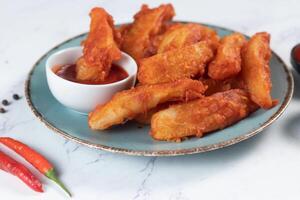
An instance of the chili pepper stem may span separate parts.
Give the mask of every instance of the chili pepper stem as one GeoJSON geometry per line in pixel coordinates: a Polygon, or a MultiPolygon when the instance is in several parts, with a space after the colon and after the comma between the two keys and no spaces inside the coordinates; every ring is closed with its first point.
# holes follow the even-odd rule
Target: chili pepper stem
{"type": "Polygon", "coordinates": [[[45,176],[52,180],[53,181],[61,187],[71,198],[72,195],[71,194],[61,181],[59,180],[55,173],[54,169],[53,168],[51,169],[47,172],[46,171],[45,176]]]}

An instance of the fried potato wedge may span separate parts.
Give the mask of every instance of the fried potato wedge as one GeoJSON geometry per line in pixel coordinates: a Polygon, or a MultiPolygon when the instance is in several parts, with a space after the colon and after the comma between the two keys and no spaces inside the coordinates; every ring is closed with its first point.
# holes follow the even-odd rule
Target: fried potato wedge
{"type": "Polygon", "coordinates": [[[244,82],[241,76],[235,76],[235,77],[223,80],[217,80],[209,78],[200,78],[199,80],[204,84],[207,86],[207,90],[206,90],[204,95],[207,96],[220,92],[222,92],[233,89],[245,89],[246,87],[244,82]]]}
{"type": "Polygon", "coordinates": [[[191,23],[186,24],[180,23],[169,23],[165,25],[165,30],[163,33],[156,36],[151,40],[151,43],[146,52],[146,57],[152,56],[158,53],[162,53],[171,50],[179,48],[190,45],[196,43],[200,41],[205,41],[209,42],[214,51],[217,49],[219,42],[219,37],[216,31],[208,27],[199,24],[191,23]]]}
{"type": "Polygon", "coordinates": [[[222,38],[218,47],[216,56],[214,60],[209,64],[208,71],[208,75],[213,79],[218,80],[222,80],[233,77],[234,76],[238,74],[241,70],[241,53],[242,47],[247,43],[246,39],[242,34],[238,33],[234,33],[229,35],[222,38]]]}
{"type": "Polygon", "coordinates": [[[215,30],[206,26],[202,25],[201,36],[201,40],[199,41],[205,41],[209,42],[213,50],[216,51],[219,45],[220,39],[220,38],[215,30]]]}
{"type": "Polygon", "coordinates": [[[191,24],[176,24],[168,29],[161,37],[161,41],[158,47],[157,52],[157,53],[161,53],[174,49],[180,48],[187,45],[191,45],[192,44],[200,41],[200,37],[201,37],[200,33],[199,28],[197,25],[191,24]]]}
{"type": "Polygon", "coordinates": [[[84,47],[83,52],[83,56],[77,61],[76,66],[76,79],[82,81],[89,81],[94,82],[103,81],[109,74],[112,62],[121,58],[121,52],[118,47],[114,39],[119,36],[114,30],[113,19],[103,8],[96,7],[91,10],[90,16],[91,18],[90,31],[87,38],[83,43],[84,47]]]}
{"type": "Polygon", "coordinates": [[[167,109],[160,111],[153,115],[151,122],[151,131],[150,133],[153,138],[157,140],[166,140],[179,141],[185,137],[192,136],[202,137],[206,133],[227,127],[246,117],[257,108],[257,105],[252,102],[248,96],[248,93],[242,90],[236,89],[234,90],[230,90],[225,92],[217,93],[213,95],[189,102],[171,106],[167,109]]]}
{"type": "Polygon", "coordinates": [[[159,44],[157,48],[157,53],[162,53],[173,49],[177,49],[182,47],[196,43],[203,40],[211,40],[214,42],[218,42],[218,38],[217,34],[213,29],[209,30],[210,28],[200,25],[200,24],[189,23],[187,24],[176,24],[172,26],[161,36],[159,36],[160,39],[159,44]]]}
{"type": "Polygon", "coordinates": [[[256,33],[249,41],[246,45],[242,53],[242,76],[248,90],[250,94],[251,99],[257,104],[261,107],[265,109],[271,108],[273,105],[271,94],[272,82],[271,84],[270,69],[269,64],[271,56],[271,51],[269,46],[270,40],[270,35],[264,31],[260,33],[256,33]]]}
{"type": "MultiPolygon", "coordinates": [[[[168,103],[163,103],[158,105],[154,108],[151,109],[146,112],[139,114],[138,115],[134,117],[135,121],[136,121],[142,124],[149,124],[151,123],[151,119],[154,114],[161,110],[168,108],[172,103],[170,102],[166,102],[168,103]]],[[[177,102],[172,102],[175,103],[177,102]]],[[[183,101],[185,101],[184,99],[183,101]]]]}
{"type": "Polygon", "coordinates": [[[138,79],[141,84],[153,84],[169,82],[177,80],[183,78],[191,78],[204,73],[206,64],[213,58],[213,51],[210,46],[209,42],[203,41],[198,43],[181,48],[172,50],[146,58],[140,60],[139,65],[138,79]]]}
{"type": "Polygon", "coordinates": [[[141,9],[134,17],[134,21],[128,29],[123,36],[122,46],[122,50],[132,56],[135,60],[139,60],[139,59],[144,57],[148,47],[150,44],[152,38],[164,30],[164,24],[172,19],[175,14],[173,6],[170,4],[163,4],[156,8],[150,9],[147,5],[143,5],[141,9]]]}
{"type": "Polygon", "coordinates": [[[186,100],[187,101],[193,99],[202,97],[206,87],[199,81],[188,79],[183,79],[174,82],[161,84],[151,85],[145,85],[141,86],[128,90],[123,91],[115,94],[111,100],[105,104],[97,107],[94,111],[89,114],[88,122],[91,129],[102,130],[109,128],[113,125],[120,124],[127,120],[132,119],[137,115],[141,113],[144,113],[162,103],[170,101],[186,100]]]}

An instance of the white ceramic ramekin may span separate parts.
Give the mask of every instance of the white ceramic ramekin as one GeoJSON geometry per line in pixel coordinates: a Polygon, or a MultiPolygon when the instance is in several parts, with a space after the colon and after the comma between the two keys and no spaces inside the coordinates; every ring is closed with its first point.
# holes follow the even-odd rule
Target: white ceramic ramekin
{"type": "Polygon", "coordinates": [[[82,47],[72,47],[57,52],[49,56],[46,62],[46,73],[48,85],[53,95],[59,102],[65,106],[81,113],[86,114],[93,110],[98,104],[102,104],[110,100],[115,93],[123,90],[128,89],[134,86],[136,79],[137,69],[137,65],[133,58],[132,58],[127,54],[122,52],[122,56],[120,60],[114,63],[125,69],[124,70],[128,73],[128,77],[120,81],[114,83],[99,85],[91,85],[78,83],[66,80],[60,77],[53,72],[52,69],[53,66],[68,64],[74,64],[77,60],[82,54],[82,47]]]}

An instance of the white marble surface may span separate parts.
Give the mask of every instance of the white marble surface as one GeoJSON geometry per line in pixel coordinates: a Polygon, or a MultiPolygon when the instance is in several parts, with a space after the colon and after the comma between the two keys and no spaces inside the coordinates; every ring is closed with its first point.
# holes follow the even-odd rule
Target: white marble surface
{"type": "MultiPolygon", "coordinates": [[[[24,99],[12,103],[8,108],[8,113],[0,115],[0,136],[9,136],[22,140],[38,150],[45,155],[55,164],[62,180],[73,193],[73,199],[134,199],[138,200],[159,199],[181,200],[198,199],[228,199],[233,200],[242,199],[246,200],[259,199],[299,199],[300,195],[299,185],[300,175],[300,136],[299,77],[295,74],[296,82],[295,95],[288,109],[280,119],[261,134],[242,143],[223,149],[203,154],[175,157],[136,157],[110,153],[95,150],[67,141],[42,125],[30,111],[24,99]]],[[[19,93],[23,95],[24,81],[31,67],[37,59],[53,46],[71,37],[87,31],[89,22],[88,13],[93,6],[103,6],[113,15],[117,23],[130,21],[133,15],[143,2],[153,5],[157,5],[163,1],[141,0],[137,1],[125,0],[98,1],[68,0],[64,1],[52,0],[0,0],[0,99],[6,98],[10,100],[13,93],[19,93]]],[[[228,27],[249,34],[264,30],[272,33],[272,47],[289,65],[289,55],[291,47],[300,40],[300,1],[296,0],[251,0],[244,1],[238,0],[217,1],[213,0],[205,1],[179,0],[173,1],[177,14],[176,19],[199,21],[228,27]]],[[[24,200],[45,199],[50,200],[67,199],[63,192],[48,180],[42,178],[45,188],[45,193],[39,194],[33,192],[14,177],[0,171],[0,199],[20,199],[24,200]]]]}

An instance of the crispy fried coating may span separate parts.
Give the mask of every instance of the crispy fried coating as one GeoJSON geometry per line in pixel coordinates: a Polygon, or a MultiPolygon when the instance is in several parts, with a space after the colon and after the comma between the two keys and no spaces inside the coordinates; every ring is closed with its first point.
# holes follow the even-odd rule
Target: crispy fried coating
{"type": "Polygon", "coordinates": [[[269,45],[270,39],[270,35],[264,31],[260,33],[256,33],[249,41],[245,47],[242,53],[242,75],[245,82],[248,90],[250,94],[251,99],[261,107],[265,109],[271,108],[273,105],[271,94],[272,82],[271,84],[270,69],[269,64],[271,56],[271,51],[269,45]]]}
{"type": "Polygon", "coordinates": [[[153,115],[151,122],[151,131],[150,133],[153,138],[159,140],[172,140],[179,141],[183,138],[190,136],[202,137],[206,133],[220,129],[222,129],[233,124],[249,115],[253,111],[258,107],[250,100],[246,91],[236,89],[234,90],[230,90],[225,92],[217,93],[211,96],[205,97],[201,99],[188,102],[172,106],[167,109],[160,111],[153,115]]]}
{"type": "Polygon", "coordinates": [[[184,79],[173,82],[161,84],[151,85],[145,85],[141,86],[128,90],[123,91],[115,94],[111,100],[105,104],[97,107],[94,111],[90,113],[88,121],[90,128],[98,130],[103,130],[108,128],[113,125],[120,124],[127,120],[132,119],[137,115],[141,113],[144,113],[162,103],[170,101],[189,100],[201,97],[204,92],[206,88],[203,84],[199,81],[188,79],[184,79]]]}
{"type": "MultiPolygon", "coordinates": [[[[151,109],[146,112],[139,114],[138,115],[134,117],[135,121],[136,121],[143,124],[149,124],[151,123],[151,119],[154,114],[161,110],[168,108],[172,103],[170,102],[165,102],[167,103],[160,104],[156,106],[157,107],[151,109]]],[[[185,101],[184,99],[183,101],[185,101]]],[[[175,101],[174,103],[176,103],[175,101]]]]}
{"type": "Polygon", "coordinates": [[[157,52],[158,53],[162,53],[173,49],[177,49],[182,47],[196,43],[200,41],[202,35],[201,34],[202,28],[203,30],[202,25],[189,23],[190,24],[177,24],[169,28],[161,37],[161,41],[158,47],[157,52]]]}
{"type": "Polygon", "coordinates": [[[196,43],[200,41],[209,41],[213,49],[217,48],[219,41],[219,37],[216,31],[208,27],[199,24],[191,23],[186,24],[180,23],[173,23],[168,26],[163,34],[157,36],[151,41],[151,45],[148,50],[150,51],[149,55],[154,55],[158,53],[162,53],[171,50],[176,49],[196,43]]]}
{"type": "Polygon", "coordinates": [[[116,44],[115,39],[120,36],[114,31],[113,18],[102,8],[95,7],[91,11],[90,16],[91,18],[90,31],[87,38],[83,43],[84,47],[83,52],[83,56],[77,61],[76,72],[76,79],[83,81],[93,81],[91,82],[103,81],[108,76],[111,66],[112,62],[121,58],[121,52],[116,44]]]}
{"type": "Polygon", "coordinates": [[[83,57],[81,57],[77,60],[76,65],[76,79],[80,81],[84,81],[88,82],[95,83],[103,81],[104,77],[104,71],[102,71],[102,68],[97,66],[93,66],[89,65],[83,57]]]}
{"type": "Polygon", "coordinates": [[[220,38],[215,30],[206,26],[202,25],[201,36],[201,41],[205,41],[209,42],[213,50],[216,51],[219,45],[220,39],[220,38]]]}
{"type": "Polygon", "coordinates": [[[205,92],[205,96],[209,96],[216,93],[221,92],[222,92],[233,89],[246,89],[245,84],[241,76],[235,76],[235,77],[223,80],[217,80],[209,78],[201,78],[199,79],[201,82],[207,86],[207,90],[205,92]]]}
{"type": "Polygon", "coordinates": [[[208,42],[203,41],[195,44],[191,45],[178,49],[171,50],[160,54],[157,54],[151,57],[140,60],[139,65],[138,79],[141,84],[152,84],[169,82],[177,80],[183,78],[191,78],[204,73],[206,64],[213,58],[213,51],[208,42]]]}
{"type": "Polygon", "coordinates": [[[130,55],[136,60],[144,57],[148,47],[149,47],[152,38],[161,32],[164,27],[165,23],[172,19],[175,14],[174,7],[170,4],[163,4],[156,8],[150,9],[147,5],[143,5],[141,9],[134,17],[134,21],[130,27],[123,36],[122,49],[124,51],[130,55]]]}
{"type": "Polygon", "coordinates": [[[232,89],[231,83],[226,81],[222,81],[216,80],[209,78],[200,78],[201,81],[207,86],[207,90],[205,92],[205,96],[209,96],[215,93],[222,92],[232,89]]]}
{"type": "Polygon", "coordinates": [[[229,35],[222,38],[218,47],[216,56],[214,60],[209,64],[208,71],[208,75],[213,79],[218,80],[222,80],[233,77],[234,76],[238,74],[241,70],[241,52],[242,48],[246,43],[246,39],[242,34],[238,33],[234,33],[229,35]]]}
{"type": "Polygon", "coordinates": [[[120,26],[116,27],[115,26],[115,31],[118,35],[120,37],[115,38],[116,41],[119,47],[121,48],[123,44],[124,38],[124,34],[125,36],[131,27],[132,25],[132,23],[127,23],[129,24],[124,24],[120,26]]]}

